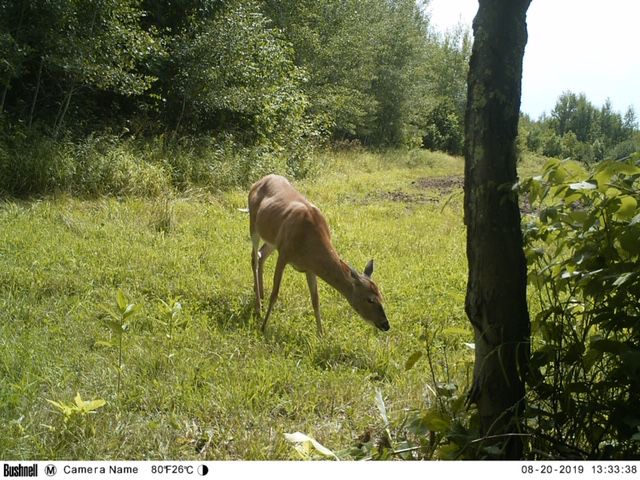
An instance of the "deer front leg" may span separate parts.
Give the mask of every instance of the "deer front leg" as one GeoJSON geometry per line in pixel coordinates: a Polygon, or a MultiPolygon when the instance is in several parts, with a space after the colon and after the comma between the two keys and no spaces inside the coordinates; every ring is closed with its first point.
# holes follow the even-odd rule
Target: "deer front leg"
{"type": "Polygon", "coordinates": [[[268,308],[261,329],[264,334],[266,326],[272,311],[274,305],[278,295],[281,281],[286,263],[286,259],[282,252],[279,252],[278,259],[275,267],[274,280],[271,294],[268,308]]]}
{"type": "Polygon", "coordinates": [[[311,272],[307,272],[306,275],[307,282],[311,296],[311,300],[316,320],[317,333],[318,337],[323,337],[323,331],[320,312],[319,305],[319,298],[317,288],[317,276],[311,272]]]}
{"type": "Polygon", "coordinates": [[[257,273],[259,281],[258,287],[260,300],[264,299],[264,280],[263,278],[264,264],[266,260],[271,254],[275,249],[275,247],[267,243],[265,243],[260,249],[259,254],[258,267],[258,271],[257,273]]]}

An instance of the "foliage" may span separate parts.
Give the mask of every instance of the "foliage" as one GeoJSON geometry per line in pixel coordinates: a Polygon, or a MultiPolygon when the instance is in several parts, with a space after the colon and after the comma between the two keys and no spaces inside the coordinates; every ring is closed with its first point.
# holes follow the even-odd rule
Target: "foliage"
{"type": "Polygon", "coordinates": [[[638,149],[637,135],[638,125],[633,107],[629,107],[624,116],[614,111],[609,100],[599,109],[590,102],[583,93],[578,95],[568,91],[560,96],[550,116],[543,115],[536,123],[527,118],[521,119],[521,127],[524,126],[527,148],[533,152],[538,152],[549,157],[570,158],[587,162],[598,161],[608,158],[616,159],[623,158],[638,149]]]}
{"type": "Polygon", "coordinates": [[[430,110],[426,117],[426,125],[422,141],[425,148],[449,152],[454,154],[458,154],[462,152],[464,140],[463,123],[461,114],[457,111],[449,100],[444,99],[430,110]]]}
{"type": "MultiPolygon", "coordinates": [[[[4,80],[5,87],[2,105],[14,119],[23,121],[31,126],[34,120],[43,119],[56,137],[60,133],[71,110],[77,117],[72,120],[74,125],[96,121],[92,116],[106,98],[138,96],[149,88],[154,78],[144,68],[149,58],[161,50],[154,32],[142,29],[139,21],[143,14],[139,0],[116,1],[66,0],[59,2],[3,2],[3,14],[0,29],[4,44],[10,45],[14,53],[9,60],[9,70],[4,80]],[[76,109],[73,108],[73,100],[77,96],[76,109]]],[[[106,120],[103,113],[97,121],[102,122],[106,120]]]]}
{"type": "Polygon", "coordinates": [[[422,128],[423,136],[423,146],[426,148],[445,151],[454,154],[462,154],[464,131],[464,119],[467,96],[467,83],[468,68],[471,51],[471,36],[469,31],[458,28],[443,35],[432,35],[427,58],[422,73],[426,79],[425,83],[427,91],[423,97],[427,102],[422,128]]]}
{"type": "Polygon", "coordinates": [[[169,184],[229,186],[249,183],[261,175],[277,171],[302,179],[317,169],[310,161],[315,147],[326,141],[356,141],[370,147],[424,147],[460,153],[470,36],[462,29],[442,35],[433,33],[424,9],[411,0],[257,1],[253,0],[169,2],[165,0],[65,0],[57,2],[27,2],[12,0],[0,4],[0,161],[2,192],[22,196],[61,191],[95,194],[156,195],[169,184]],[[131,157],[127,142],[158,143],[167,154],[164,160],[131,157]],[[93,152],[92,143],[105,137],[123,140],[112,154],[93,152]],[[184,156],[172,156],[174,150],[182,152],[185,143],[209,143],[211,150],[202,155],[189,149],[184,156]],[[82,152],[89,146],[89,158],[82,152]]]}
{"type": "Polygon", "coordinates": [[[284,136],[292,133],[284,129],[283,121],[289,122],[289,129],[301,121],[306,108],[306,99],[299,89],[300,74],[292,62],[292,51],[282,40],[277,31],[269,27],[268,19],[262,14],[257,3],[249,2],[233,2],[211,19],[194,19],[189,29],[180,36],[175,43],[172,60],[181,67],[177,75],[177,90],[186,103],[186,110],[192,114],[181,120],[190,122],[189,128],[197,131],[203,123],[217,130],[228,129],[229,123],[238,130],[252,134],[263,140],[272,140],[272,136],[278,134],[284,136]]]}
{"type": "Polygon", "coordinates": [[[352,448],[340,453],[348,458],[386,460],[397,458],[405,460],[414,460],[486,458],[493,452],[483,450],[479,435],[479,426],[476,412],[467,407],[465,391],[453,379],[460,376],[460,371],[465,370],[467,377],[473,361],[469,353],[473,348],[473,344],[461,342],[471,336],[471,332],[465,328],[456,327],[438,328],[434,332],[432,326],[424,325],[424,333],[419,337],[423,342],[423,349],[415,351],[405,362],[404,369],[409,372],[424,356],[430,377],[426,385],[424,404],[399,412],[388,412],[381,391],[377,391],[374,399],[382,421],[380,427],[364,434],[352,448]],[[448,352],[457,351],[455,362],[450,362],[448,352]]]}
{"type": "Polygon", "coordinates": [[[108,316],[103,320],[111,332],[110,340],[98,340],[95,345],[110,348],[115,348],[117,353],[117,361],[112,364],[117,374],[117,378],[116,395],[119,396],[122,382],[122,374],[125,367],[123,362],[124,356],[124,336],[130,329],[131,317],[135,314],[138,309],[137,305],[129,302],[122,290],[118,290],[116,297],[116,303],[117,311],[106,310],[108,316]]]}
{"type": "Polygon", "coordinates": [[[74,399],[73,403],[69,403],[47,399],[48,403],[53,406],[60,415],[62,419],[62,423],[58,425],[49,427],[62,437],[63,441],[71,443],[75,442],[80,443],[96,434],[95,424],[89,420],[89,416],[97,414],[97,410],[105,406],[107,402],[103,399],[87,400],[83,400],[79,392],[74,399]]]}
{"type": "Polygon", "coordinates": [[[63,416],[65,424],[78,416],[82,417],[90,414],[94,414],[96,410],[104,406],[107,403],[102,399],[86,401],[82,399],[81,395],[78,392],[72,404],[50,400],[46,400],[57,409],[63,416]]]}
{"type": "Polygon", "coordinates": [[[533,351],[529,381],[530,393],[528,417],[533,455],[549,455],[554,458],[627,459],[640,456],[640,392],[637,381],[640,371],[640,340],[638,299],[640,295],[640,241],[640,155],[625,161],[603,161],[587,173],[576,162],[552,160],[547,163],[541,176],[528,180],[523,187],[537,213],[525,219],[524,228],[530,282],[537,300],[535,320],[533,324],[533,351]]]}
{"type": "Polygon", "coordinates": [[[297,64],[304,68],[307,80],[302,86],[310,102],[310,110],[319,123],[325,126],[334,141],[357,140],[367,146],[420,146],[425,130],[431,123],[426,118],[433,104],[448,98],[456,105],[456,111],[462,114],[466,97],[466,62],[470,50],[468,36],[460,32],[439,36],[431,33],[427,18],[415,2],[408,0],[384,2],[373,0],[315,2],[305,1],[267,1],[267,13],[292,44],[297,64]]]}

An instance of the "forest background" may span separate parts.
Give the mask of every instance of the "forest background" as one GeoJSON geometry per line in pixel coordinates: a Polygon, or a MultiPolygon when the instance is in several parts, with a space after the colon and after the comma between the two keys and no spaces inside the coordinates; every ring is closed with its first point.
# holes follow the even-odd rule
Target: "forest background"
{"type": "MultiPolygon", "coordinates": [[[[470,32],[462,27],[443,33],[431,29],[425,6],[410,0],[382,2],[376,0],[311,2],[303,1],[81,1],[55,2],[2,1],[0,13],[0,190],[15,196],[63,191],[87,194],[156,194],[166,187],[184,189],[194,185],[217,189],[246,184],[275,168],[299,179],[313,171],[312,152],[319,147],[357,145],[375,149],[424,148],[462,154],[466,75],[471,46],[470,32]]],[[[537,119],[522,117],[520,143],[521,150],[588,161],[623,157],[637,148],[637,118],[632,106],[623,114],[613,111],[610,103],[595,107],[582,93],[564,92],[550,114],[537,119]]]]}

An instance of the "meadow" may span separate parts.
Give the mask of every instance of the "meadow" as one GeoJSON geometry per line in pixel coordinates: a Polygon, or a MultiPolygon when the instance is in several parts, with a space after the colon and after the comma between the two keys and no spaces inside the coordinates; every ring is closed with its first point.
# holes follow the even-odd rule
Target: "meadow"
{"type": "MultiPolygon", "coordinates": [[[[466,265],[462,201],[463,160],[443,153],[415,152],[322,154],[316,160],[317,175],[294,184],[324,212],[332,231],[334,244],[342,258],[360,271],[371,257],[375,262],[374,278],[381,289],[392,329],[381,333],[361,320],[338,293],[319,281],[325,336],[318,339],[304,275],[287,267],[279,298],[265,336],[254,316],[248,216],[238,210],[246,206],[246,188],[214,193],[196,189],[153,198],[121,197],[80,198],[61,194],[27,201],[7,199],[0,204],[0,431],[0,459],[296,459],[300,456],[283,434],[302,431],[336,452],[344,452],[388,427],[380,411],[382,399],[391,425],[401,425],[408,412],[432,408],[441,384],[463,393],[471,377],[473,336],[464,312],[466,265]],[[429,353],[418,360],[416,352],[429,353]]],[[[275,257],[266,264],[265,283],[269,294],[275,257]]]]}

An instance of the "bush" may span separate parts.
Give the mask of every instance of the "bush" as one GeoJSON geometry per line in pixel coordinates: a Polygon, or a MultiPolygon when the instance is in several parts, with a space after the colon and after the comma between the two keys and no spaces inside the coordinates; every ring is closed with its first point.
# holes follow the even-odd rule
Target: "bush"
{"type": "Polygon", "coordinates": [[[637,380],[640,376],[640,273],[638,266],[640,253],[640,155],[623,162],[602,161],[588,175],[577,162],[552,160],[545,166],[543,176],[526,181],[525,190],[538,214],[525,220],[524,233],[529,270],[529,279],[537,305],[532,327],[533,337],[529,384],[528,424],[532,433],[531,452],[546,452],[555,458],[620,459],[640,458],[640,390],[637,380]]]}
{"type": "Polygon", "coordinates": [[[72,141],[68,139],[56,141],[43,133],[13,129],[0,138],[0,192],[8,195],[25,196],[64,192],[90,196],[103,195],[157,197],[173,190],[184,190],[195,187],[218,191],[240,186],[246,187],[263,175],[276,172],[295,178],[302,178],[312,174],[317,167],[310,160],[315,144],[314,139],[302,138],[285,148],[268,144],[245,146],[228,133],[217,137],[187,137],[177,140],[169,140],[163,136],[148,140],[127,140],[111,135],[91,135],[81,140],[72,141]]]}
{"type": "Polygon", "coordinates": [[[99,195],[106,195],[157,196],[170,189],[171,182],[170,177],[162,165],[149,163],[135,155],[130,146],[113,137],[90,137],[73,148],[72,157],[76,165],[73,183],[73,191],[80,194],[99,195]]]}
{"type": "Polygon", "coordinates": [[[559,157],[562,153],[562,145],[561,138],[552,132],[549,131],[544,134],[541,140],[542,142],[542,155],[549,157],[559,157]]]}
{"type": "Polygon", "coordinates": [[[436,105],[427,115],[427,123],[423,137],[423,147],[432,150],[437,150],[446,152],[454,155],[462,153],[464,140],[463,123],[456,112],[455,107],[450,101],[444,100],[436,105]]]}
{"type": "Polygon", "coordinates": [[[75,171],[75,165],[69,154],[71,146],[67,141],[57,142],[44,136],[28,134],[17,128],[11,135],[5,134],[0,141],[0,190],[17,196],[24,196],[51,192],[68,190],[72,184],[75,171]]]}
{"type": "Polygon", "coordinates": [[[607,157],[613,159],[622,159],[626,158],[630,156],[634,153],[640,151],[640,143],[634,140],[628,140],[618,144],[614,147],[607,153],[607,157]]]}

